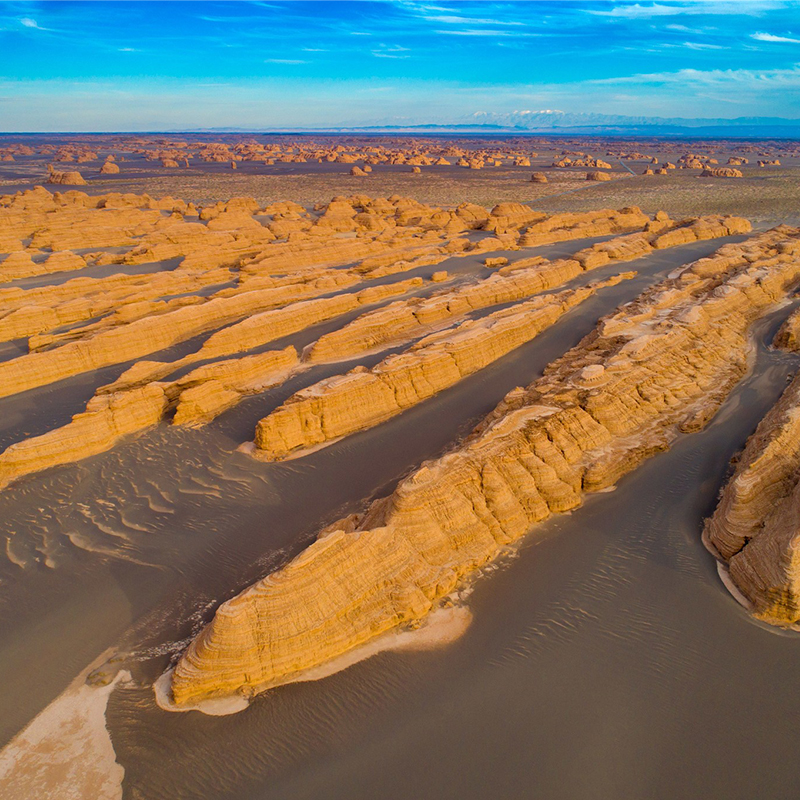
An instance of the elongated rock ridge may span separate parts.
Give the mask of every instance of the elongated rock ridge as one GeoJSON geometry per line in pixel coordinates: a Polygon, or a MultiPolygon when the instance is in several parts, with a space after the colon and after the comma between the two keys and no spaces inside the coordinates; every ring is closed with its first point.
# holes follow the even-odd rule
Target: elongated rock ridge
{"type": "Polygon", "coordinates": [[[24,476],[60,465],[78,461],[107,451],[124,438],[158,424],[170,410],[174,409],[173,424],[198,428],[238,403],[245,396],[259,392],[286,379],[299,362],[294,347],[288,348],[206,364],[171,382],[156,382],[112,392],[98,393],[89,401],[84,412],[75,415],[69,423],[46,433],[11,445],[0,454],[0,489],[24,476]]]}
{"type": "Polygon", "coordinates": [[[748,602],[754,615],[765,622],[784,627],[797,625],[800,620],[800,376],[797,375],[748,440],[731,478],[725,487],[713,516],[705,523],[704,540],[711,551],[722,560],[735,587],[748,602]]]}
{"type": "Polygon", "coordinates": [[[593,285],[552,295],[543,295],[476,320],[468,320],[455,328],[425,338],[403,353],[390,356],[371,369],[358,367],[344,375],[333,376],[300,391],[257,424],[254,456],[266,460],[280,460],[298,450],[313,448],[378,424],[423,401],[487,366],[541,333],[569,311],[593,295],[596,290],[635,276],[635,273],[626,273],[593,285]]]}
{"type": "Polygon", "coordinates": [[[608,488],[647,457],[666,448],[681,433],[702,429],[747,370],[753,348],[748,334],[752,323],[781,301],[800,278],[797,229],[782,229],[754,237],[741,245],[725,245],[711,257],[694,262],[603,320],[583,341],[548,367],[543,376],[525,389],[514,389],[463,444],[405,478],[390,496],[324,530],[316,542],[288,564],[225,603],[181,657],[170,678],[173,698],[178,705],[210,697],[253,693],[287,681],[405,623],[421,619],[466,576],[493,559],[543,519],[581,505],[583,493],[608,488]]]}
{"type": "Polygon", "coordinates": [[[403,340],[476,310],[508,302],[516,302],[539,292],[559,286],[587,271],[598,268],[617,260],[629,260],[643,256],[652,251],[704,239],[712,239],[750,231],[751,227],[747,220],[736,217],[707,217],[691,220],[677,226],[665,215],[657,215],[652,221],[635,208],[617,216],[618,224],[623,229],[642,226],[642,218],[649,230],[595,245],[580,251],[573,258],[542,262],[541,258],[526,259],[503,268],[485,280],[439,293],[427,298],[399,301],[376,311],[366,313],[339,329],[321,337],[307,355],[310,361],[327,361],[352,357],[363,352],[384,347],[394,341],[403,340]]]}

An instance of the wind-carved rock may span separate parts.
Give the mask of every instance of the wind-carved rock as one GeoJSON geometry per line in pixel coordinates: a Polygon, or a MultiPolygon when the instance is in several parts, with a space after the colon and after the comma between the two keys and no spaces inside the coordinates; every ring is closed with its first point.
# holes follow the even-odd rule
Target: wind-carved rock
{"type": "Polygon", "coordinates": [[[714,515],[705,523],[704,540],[708,547],[723,563],[731,582],[757,618],[778,626],[796,626],[800,620],[800,375],[791,383],[775,406],[769,411],[748,441],[738,461],[733,475],[725,487],[714,515]]]}
{"type": "Polygon", "coordinates": [[[582,342],[554,363],[529,388],[513,390],[460,447],[418,469],[387,498],[374,502],[365,512],[328,527],[314,544],[285,566],[222,605],[213,619],[183,654],[171,677],[172,697],[179,706],[210,697],[251,694],[292,679],[400,625],[421,619],[466,576],[486,564],[540,521],[580,505],[583,493],[608,488],[647,457],[668,447],[678,434],[702,429],[747,370],[752,345],[748,336],[752,323],[785,298],[786,292],[800,281],[800,259],[776,252],[778,243],[799,238],[797,230],[765,233],[743,245],[725,245],[713,256],[693,263],[603,320],[582,342]]]}
{"type": "Polygon", "coordinates": [[[594,295],[595,291],[633,277],[636,273],[625,273],[587,287],[538,297],[425,338],[404,352],[387,358],[371,369],[357,367],[346,374],[331,377],[299,391],[257,424],[254,457],[265,460],[276,460],[329,443],[345,436],[376,425],[431,397],[494,362],[521,345],[533,339],[572,309],[594,295]]]}

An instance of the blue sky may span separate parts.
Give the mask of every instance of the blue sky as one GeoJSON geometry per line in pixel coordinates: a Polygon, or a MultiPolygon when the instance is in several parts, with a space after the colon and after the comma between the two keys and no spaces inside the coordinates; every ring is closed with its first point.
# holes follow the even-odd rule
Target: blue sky
{"type": "Polygon", "coordinates": [[[641,116],[719,117],[762,116],[800,117],[800,3],[775,0],[689,0],[479,2],[399,0],[392,2],[281,2],[0,2],[0,129],[8,131],[87,130],[146,130],[229,126],[262,127],[320,126],[392,122],[457,122],[475,113],[549,109],[641,116]]]}

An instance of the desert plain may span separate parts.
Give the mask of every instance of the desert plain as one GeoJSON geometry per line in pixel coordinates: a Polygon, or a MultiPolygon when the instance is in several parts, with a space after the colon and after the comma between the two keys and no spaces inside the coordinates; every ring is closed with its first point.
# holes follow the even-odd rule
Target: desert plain
{"type": "Polygon", "coordinates": [[[800,389],[795,379],[800,349],[800,143],[786,141],[506,136],[9,136],[0,138],[0,514],[5,557],[0,564],[1,793],[11,796],[227,798],[513,797],[533,780],[543,797],[779,796],[800,783],[790,734],[800,712],[791,692],[800,610],[800,568],[795,557],[800,509],[800,389]]]}

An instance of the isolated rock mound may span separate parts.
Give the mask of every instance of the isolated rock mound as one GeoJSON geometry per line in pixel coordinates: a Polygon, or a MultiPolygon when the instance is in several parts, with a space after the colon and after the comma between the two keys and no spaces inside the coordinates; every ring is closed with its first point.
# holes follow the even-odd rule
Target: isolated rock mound
{"type": "Polygon", "coordinates": [[[743,177],[743,173],[737,169],[729,167],[721,167],[713,168],[707,167],[701,172],[701,177],[732,178],[739,178],[743,177]]]}
{"type": "Polygon", "coordinates": [[[49,170],[47,182],[51,184],[79,186],[87,185],[87,183],[78,171],[61,171],[53,169],[51,165],[49,170]]]}

